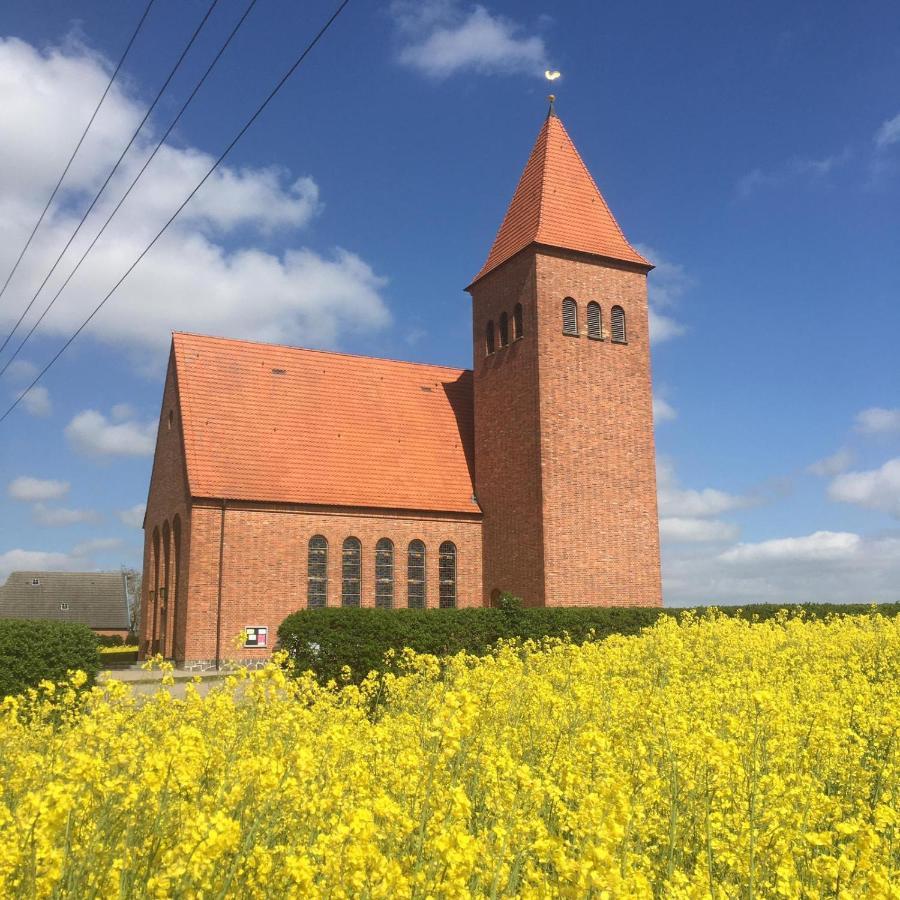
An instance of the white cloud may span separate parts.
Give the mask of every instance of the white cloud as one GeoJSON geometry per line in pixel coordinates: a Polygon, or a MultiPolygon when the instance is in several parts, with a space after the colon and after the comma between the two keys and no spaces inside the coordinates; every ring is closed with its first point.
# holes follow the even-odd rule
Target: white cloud
{"type": "Polygon", "coordinates": [[[868,435],[890,433],[900,430],[900,409],[892,409],[873,407],[864,410],[857,414],[855,427],[858,432],[868,435]]]}
{"type": "Polygon", "coordinates": [[[687,329],[670,314],[662,311],[677,307],[684,294],[692,287],[694,282],[687,274],[683,266],[666,259],[652,247],[644,244],[637,244],[636,248],[640,254],[654,264],[655,268],[648,276],[649,327],[651,341],[656,344],[683,335],[687,329]]]}
{"type": "Polygon", "coordinates": [[[845,471],[852,463],[854,459],[854,455],[852,451],[846,448],[842,448],[831,455],[815,462],[807,467],[807,471],[811,474],[823,477],[831,477],[845,471]]]}
{"type": "Polygon", "coordinates": [[[43,503],[36,503],[32,509],[33,518],[39,524],[52,527],[93,522],[98,521],[100,517],[96,510],[48,506],[43,503]]]}
{"type": "Polygon", "coordinates": [[[722,521],[688,517],[661,517],[660,522],[660,534],[662,542],[671,543],[700,542],[712,542],[733,541],[738,535],[739,529],[736,525],[722,521]]]}
{"type": "Polygon", "coordinates": [[[18,382],[31,381],[38,372],[38,367],[29,361],[23,359],[17,358],[10,363],[5,374],[9,380],[18,382]]]}
{"type": "Polygon", "coordinates": [[[527,34],[521,25],[507,18],[492,14],[482,5],[467,6],[457,0],[394,0],[390,8],[401,38],[399,61],[433,78],[444,78],[462,71],[472,71],[483,74],[510,74],[521,73],[540,76],[548,64],[545,44],[540,36],[527,34]]]}
{"type": "Polygon", "coordinates": [[[845,163],[851,157],[848,150],[821,158],[795,158],[771,170],[767,171],[757,168],[738,179],[737,188],[739,195],[747,197],[759,189],[778,186],[797,179],[815,180],[824,178],[834,170],[845,163]]]}
{"type": "Polygon", "coordinates": [[[146,503],[138,503],[131,507],[121,510],[117,513],[118,517],[123,524],[131,527],[138,528],[142,527],[146,507],[146,503]]]}
{"type": "Polygon", "coordinates": [[[36,502],[60,499],[69,492],[70,486],[69,482],[47,479],[41,479],[28,476],[21,476],[8,483],[8,495],[14,499],[26,502],[36,502]]]}
{"type": "Polygon", "coordinates": [[[731,494],[717,489],[709,488],[698,490],[681,488],[676,477],[673,466],[668,460],[660,458],[657,463],[657,476],[659,509],[662,516],[685,518],[707,518],[735,510],[757,505],[760,499],[754,497],[731,494]]]}
{"type": "MultiPolygon", "coordinates": [[[[309,177],[295,178],[279,168],[234,168],[223,165],[207,183],[89,327],[91,336],[132,350],[140,362],[159,361],[173,330],[197,331],[297,344],[333,345],[350,333],[369,332],[389,324],[390,316],[380,293],[386,282],[353,252],[337,248],[325,254],[297,246],[277,254],[254,246],[253,231],[295,230],[306,226],[321,207],[317,184],[309,177]]],[[[4,117],[4,139],[0,144],[0,271],[9,270],[62,166],[74,133],[79,134],[109,76],[103,61],[80,46],[40,52],[18,38],[0,39],[0,102],[4,117]]],[[[68,335],[84,319],[188,193],[213,159],[198,148],[166,146],[161,150],[109,228],[41,327],[43,334],[68,335]]],[[[111,91],[66,180],[56,208],[49,215],[6,294],[9,302],[0,307],[0,328],[11,326],[73,228],[92,190],[97,188],[143,113],[143,103],[117,84],[111,91]]],[[[46,301],[85,248],[152,146],[153,136],[140,138],[110,188],[110,199],[102,200],[47,289],[46,301]]],[[[40,300],[25,325],[43,305],[40,300]]]]}
{"type": "Polygon", "coordinates": [[[657,393],[653,393],[653,411],[654,419],[657,423],[667,421],[671,421],[677,419],[677,412],[670,403],[657,393]]]}
{"type": "Polygon", "coordinates": [[[155,446],[156,422],[142,423],[134,420],[113,422],[96,410],[86,410],[77,414],[65,428],[66,436],[77,451],[89,456],[145,456],[152,455],[155,446]]]}
{"type": "Polygon", "coordinates": [[[886,461],[879,469],[840,474],[829,485],[828,493],[832,499],[888,513],[900,519],[900,457],[886,461]]]}
{"type": "Polygon", "coordinates": [[[79,557],[88,556],[97,552],[114,549],[122,546],[123,542],[121,538],[109,537],[107,538],[96,538],[90,539],[75,545],[72,550],[72,555],[79,557]]]}
{"type": "Polygon", "coordinates": [[[17,548],[0,554],[0,581],[4,581],[11,571],[54,571],[84,568],[84,563],[72,555],[60,552],[28,550],[17,548]]]}
{"type": "MultiPolygon", "coordinates": [[[[39,417],[45,417],[51,414],[52,406],[47,388],[42,385],[36,385],[22,398],[22,407],[31,415],[39,417]]],[[[12,394],[13,399],[19,396],[20,391],[14,391],[12,394]]]]}
{"type": "Polygon", "coordinates": [[[876,133],[874,140],[876,145],[879,149],[887,147],[900,142],[900,112],[892,118],[885,121],[880,127],[876,133]]]}
{"type": "Polygon", "coordinates": [[[862,540],[859,535],[846,532],[819,531],[807,536],[773,539],[755,543],[741,543],[720,554],[719,559],[727,563],[746,563],[792,561],[824,561],[843,560],[857,553],[862,540]]]}

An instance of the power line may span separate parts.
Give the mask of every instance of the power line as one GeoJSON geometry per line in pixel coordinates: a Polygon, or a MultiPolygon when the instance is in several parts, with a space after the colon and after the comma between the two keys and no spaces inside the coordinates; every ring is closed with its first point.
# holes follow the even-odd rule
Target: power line
{"type": "Polygon", "coordinates": [[[117,76],[153,5],[156,0],[149,0],[143,14],[129,40],[109,81],[67,162],[48,200],[0,290],[1,299],[22,260],[52,203],[100,109],[117,76]]]}
{"type": "Polygon", "coordinates": [[[4,374],[36,330],[81,266],[160,149],[207,78],[258,1],[251,0],[244,12],[174,118],[159,140],[151,153],[74,267],[14,351],[0,368],[0,377],[4,374]]]}
{"type": "Polygon", "coordinates": [[[178,208],[110,290],[98,303],[89,315],[65,342],[32,381],[19,395],[0,417],[0,422],[4,421],[28,393],[57,361],[142,260],[206,181],[261,114],[326,33],[351,0],[342,0],[329,18],[235,136],[178,208]]]}
{"type": "Polygon", "coordinates": [[[59,254],[50,270],[0,347],[0,352],[3,351],[31,308],[80,230],[109,183],[166,89],[186,56],[219,0],[212,0],[204,16],[195,30],[153,101],[108,175],[81,218],[74,231],[59,254]]]}

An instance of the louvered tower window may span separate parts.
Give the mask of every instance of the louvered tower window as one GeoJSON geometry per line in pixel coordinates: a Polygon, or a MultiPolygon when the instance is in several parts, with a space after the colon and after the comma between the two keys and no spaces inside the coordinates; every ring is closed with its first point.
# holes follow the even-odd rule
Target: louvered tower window
{"type": "Polygon", "coordinates": [[[386,538],[382,538],[376,543],[375,560],[375,576],[376,580],[375,595],[375,606],[382,608],[389,608],[393,607],[394,583],[394,547],[392,541],[386,538]]]}
{"type": "Polygon", "coordinates": [[[426,546],[421,540],[413,540],[408,546],[408,572],[407,576],[408,590],[408,608],[426,608],[426,546]]]}
{"type": "Polygon", "coordinates": [[[577,305],[575,300],[571,298],[565,298],[562,304],[563,334],[578,336],[577,305]]]}
{"type": "Polygon", "coordinates": [[[504,311],[501,315],[499,321],[499,339],[500,347],[506,347],[509,342],[509,325],[507,313],[504,311]]]}
{"type": "Polygon", "coordinates": [[[513,317],[513,340],[521,339],[524,335],[523,320],[523,308],[521,303],[517,303],[514,308],[513,317]]]}
{"type": "Polygon", "coordinates": [[[625,313],[622,307],[618,306],[613,306],[611,312],[611,337],[613,342],[622,343],[626,343],[627,337],[626,328],[625,313]]]}
{"type": "Polygon", "coordinates": [[[594,339],[598,340],[602,339],[602,317],[600,305],[596,302],[591,301],[587,306],[587,329],[588,337],[594,339]]]}
{"type": "Polygon", "coordinates": [[[342,605],[346,607],[360,607],[361,576],[361,545],[359,540],[354,537],[349,537],[343,542],[342,555],[342,605]]]}
{"type": "Polygon", "coordinates": [[[487,323],[486,329],[485,340],[486,355],[492,355],[495,351],[495,332],[493,319],[487,323]]]}
{"type": "Polygon", "coordinates": [[[457,548],[450,540],[440,544],[439,553],[439,608],[452,608],[456,606],[457,596],[457,548]]]}
{"type": "Polygon", "coordinates": [[[327,554],[328,544],[326,538],[320,535],[311,538],[308,545],[308,608],[321,608],[327,606],[327,554]]]}

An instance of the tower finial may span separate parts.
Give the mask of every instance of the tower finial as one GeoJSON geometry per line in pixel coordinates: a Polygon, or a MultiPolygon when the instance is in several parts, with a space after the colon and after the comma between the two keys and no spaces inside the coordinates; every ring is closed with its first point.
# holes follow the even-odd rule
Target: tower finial
{"type": "MultiPolygon", "coordinates": [[[[560,78],[561,74],[558,70],[551,70],[547,69],[544,74],[545,78],[551,83],[560,78]]],[[[549,103],[548,118],[555,115],[554,104],[556,98],[554,94],[550,94],[548,97],[549,103]]]]}
{"type": "Polygon", "coordinates": [[[548,113],[548,118],[555,115],[554,104],[557,97],[553,94],[549,94],[548,97],[549,104],[548,113]]]}

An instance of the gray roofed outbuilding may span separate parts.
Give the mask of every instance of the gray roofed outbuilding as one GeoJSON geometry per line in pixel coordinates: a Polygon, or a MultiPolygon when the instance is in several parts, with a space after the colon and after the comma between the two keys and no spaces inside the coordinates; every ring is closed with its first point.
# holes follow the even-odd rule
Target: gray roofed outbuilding
{"type": "Polygon", "coordinates": [[[86,625],[95,630],[128,630],[130,621],[125,575],[121,572],[102,572],[96,573],[17,571],[9,575],[5,584],[0,587],[0,618],[37,619],[72,622],[86,625]]]}

